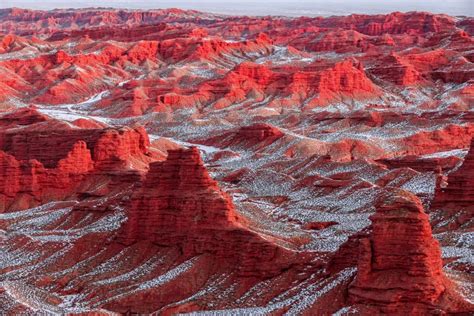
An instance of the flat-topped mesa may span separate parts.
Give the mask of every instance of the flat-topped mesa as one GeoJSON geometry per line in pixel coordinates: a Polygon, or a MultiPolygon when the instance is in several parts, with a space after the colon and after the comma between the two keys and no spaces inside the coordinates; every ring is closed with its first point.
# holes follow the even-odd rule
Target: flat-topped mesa
{"type": "Polygon", "coordinates": [[[152,163],[142,189],[133,196],[130,205],[128,220],[124,226],[118,239],[120,243],[131,244],[140,241],[149,241],[161,246],[179,246],[184,256],[189,257],[205,253],[214,255],[218,261],[229,263],[236,267],[241,275],[267,276],[279,273],[290,265],[293,253],[271,242],[271,237],[264,238],[246,228],[246,221],[236,213],[230,197],[218,187],[217,182],[210,177],[201,159],[198,148],[170,150],[166,161],[152,163]]]}
{"type": "Polygon", "coordinates": [[[444,306],[438,306],[441,298],[446,289],[447,281],[442,271],[441,251],[438,242],[433,238],[428,216],[424,211],[420,200],[412,194],[398,189],[394,194],[386,194],[379,199],[376,204],[376,213],[371,217],[372,223],[372,232],[369,238],[360,240],[360,251],[357,276],[349,288],[349,298],[352,303],[373,307],[384,313],[406,314],[412,312],[425,313],[444,306]]]}
{"type": "Polygon", "coordinates": [[[465,157],[462,165],[455,171],[450,174],[447,179],[447,186],[442,183],[438,183],[435,194],[435,198],[431,207],[433,209],[456,208],[456,209],[467,208],[474,212],[474,137],[471,142],[469,151],[465,157]]]}

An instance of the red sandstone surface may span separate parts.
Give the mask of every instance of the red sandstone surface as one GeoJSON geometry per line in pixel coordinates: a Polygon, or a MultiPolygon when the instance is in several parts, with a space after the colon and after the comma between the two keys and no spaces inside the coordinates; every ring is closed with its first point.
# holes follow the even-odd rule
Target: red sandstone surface
{"type": "Polygon", "coordinates": [[[440,247],[438,242],[433,238],[428,216],[424,213],[422,204],[415,195],[401,191],[390,195],[382,195],[376,203],[376,213],[370,217],[372,224],[370,238],[360,240],[360,249],[357,275],[349,288],[349,300],[360,306],[362,311],[374,308],[383,313],[404,315],[413,313],[430,314],[441,308],[448,312],[468,312],[472,307],[454,294],[451,283],[443,273],[440,247]]]}
{"type": "Polygon", "coordinates": [[[76,315],[129,314],[177,315],[196,312],[217,315],[393,315],[473,314],[474,228],[474,43],[472,18],[417,12],[308,18],[225,16],[177,9],[141,11],[104,9],[37,11],[13,8],[0,10],[0,310],[8,315],[43,313],[76,315]]]}

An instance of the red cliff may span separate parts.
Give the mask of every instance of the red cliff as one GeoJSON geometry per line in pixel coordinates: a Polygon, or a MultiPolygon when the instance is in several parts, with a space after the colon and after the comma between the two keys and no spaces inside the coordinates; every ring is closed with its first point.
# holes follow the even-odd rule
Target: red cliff
{"type": "Polygon", "coordinates": [[[93,163],[89,149],[87,149],[86,143],[82,141],[77,141],[63,159],[59,160],[56,168],[47,169],[42,163],[35,159],[27,160],[18,160],[13,156],[6,153],[0,150],[0,193],[0,212],[4,210],[14,210],[27,208],[52,200],[62,199],[69,195],[78,189],[80,183],[88,172],[92,171],[93,167],[93,163]]]}
{"type": "Polygon", "coordinates": [[[450,174],[447,179],[447,184],[439,183],[435,193],[435,199],[432,206],[434,208],[438,208],[453,207],[462,208],[464,207],[470,209],[471,213],[471,218],[474,214],[474,208],[472,207],[474,203],[474,137],[471,141],[470,149],[467,155],[466,155],[462,164],[458,169],[450,174]]]}
{"type": "Polygon", "coordinates": [[[65,199],[72,196],[81,191],[81,183],[93,174],[109,177],[132,170],[140,171],[146,169],[151,158],[148,152],[149,140],[144,128],[127,128],[79,129],[41,115],[35,110],[30,108],[9,113],[0,118],[0,212],[7,210],[18,210],[31,207],[53,200],[65,199]]]}
{"type": "Polygon", "coordinates": [[[210,177],[201,159],[198,148],[170,150],[166,161],[153,163],[141,190],[132,197],[128,220],[118,240],[129,245],[143,239],[162,246],[179,246],[184,255],[189,257],[204,253],[212,254],[223,264],[231,264],[238,268],[240,275],[268,276],[277,274],[289,266],[294,257],[292,252],[275,244],[270,236],[263,237],[247,228],[247,221],[236,213],[230,197],[218,187],[217,182],[210,177]]]}
{"type": "Polygon", "coordinates": [[[412,194],[400,190],[392,194],[383,196],[376,202],[376,213],[371,217],[372,223],[372,232],[370,237],[361,240],[357,276],[349,288],[349,295],[351,303],[360,304],[377,312],[404,315],[412,313],[421,314],[428,314],[440,309],[446,311],[458,311],[462,309],[455,299],[446,300],[446,296],[450,294],[450,283],[444,275],[442,269],[441,251],[438,242],[433,238],[428,216],[424,211],[420,200],[412,194]]]}

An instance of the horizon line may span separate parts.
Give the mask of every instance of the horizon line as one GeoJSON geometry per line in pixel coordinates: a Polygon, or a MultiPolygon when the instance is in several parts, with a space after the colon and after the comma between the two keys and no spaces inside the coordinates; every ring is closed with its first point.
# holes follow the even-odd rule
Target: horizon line
{"type": "Polygon", "coordinates": [[[388,15],[398,13],[404,14],[415,13],[425,13],[435,15],[443,15],[451,17],[461,17],[474,18],[474,15],[452,15],[448,13],[444,13],[421,10],[408,10],[410,11],[397,10],[388,12],[366,13],[353,12],[333,14],[326,14],[300,15],[268,14],[259,15],[261,14],[254,15],[235,13],[236,14],[216,12],[194,9],[176,7],[156,8],[143,8],[121,7],[106,7],[102,6],[80,7],[67,7],[61,8],[59,7],[48,9],[35,8],[29,7],[14,6],[10,7],[0,8],[0,11],[14,9],[49,12],[71,10],[77,11],[84,10],[112,10],[135,11],[154,11],[177,10],[188,12],[195,12],[207,14],[219,15],[225,17],[225,16],[234,17],[275,17],[298,18],[331,17],[361,15],[371,16],[380,15],[388,15]]]}

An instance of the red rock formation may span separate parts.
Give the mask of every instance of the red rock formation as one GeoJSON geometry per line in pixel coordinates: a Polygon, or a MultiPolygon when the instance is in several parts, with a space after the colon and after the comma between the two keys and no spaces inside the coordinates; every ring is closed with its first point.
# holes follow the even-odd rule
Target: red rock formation
{"type": "Polygon", "coordinates": [[[17,210],[31,207],[46,201],[62,199],[75,192],[81,182],[87,173],[93,170],[93,163],[90,152],[87,148],[86,143],[82,141],[78,141],[67,154],[66,157],[58,161],[56,169],[47,169],[42,163],[37,160],[27,160],[19,161],[13,156],[0,151],[0,184],[0,212],[7,210],[17,210]]]}
{"type": "Polygon", "coordinates": [[[420,155],[429,154],[441,151],[446,151],[456,149],[466,148],[469,145],[474,134],[474,126],[469,124],[462,126],[454,124],[450,124],[440,129],[433,131],[422,131],[397,141],[405,148],[404,153],[406,155],[420,155]]]}
{"type": "Polygon", "coordinates": [[[422,80],[421,74],[410,64],[404,60],[399,56],[392,54],[382,59],[380,66],[376,67],[370,72],[382,79],[389,81],[401,86],[412,85],[417,83],[422,80]]]}
{"type": "Polygon", "coordinates": [[[3,130],[19,126],[30,125],[36,123],[47,121],[49,119],[47,116],[40,113],[33,107],[25,107],[6,113],[0,117],[0,130],[3,130]]]}
{"type": "Polygon", "coordinates": [[[450,311],[460,308],[454,300],[452,302],[443,300],[443,296],[449,291],[450,284],[442,272],[441,252],[438,242],[433,238],[428,216],[424,212],[420,200],[412,194],[399,190],[393,193],[381,196],[376,204],[376,213],[371,217],[372,223],[372,232],[369,238],[360,240],[360,250],[357,276],[349,288],[349,298],[352,303],[365,305],[383,313],[399,314],[416,313],[427,314],[439,309],[450,311]]]}
{"type": "Polygon", "coordinates": [[[271,70],[267,66],[254,64],[250,62],[246,62],[238,65],[234,70],[235,74],[248,78],[252,80],[259,85],[268,85],[273,74],[271,70]]]}
{"type": "Polygon", "coordinates": [[[128,59],[134,63],[142,62],[148,59],[156,60],[158,52],[158,42],[154,41],[140,41],[130,49],[127,52],[128,59]]]}
{"type": "Polygon", "coordinates": [[[237,268],[240,274],[263,277],[277,274],[289,266],[294,259],[294,255],[290,251],[275,244],[272,237],[268,236],[264,238],[246,228],[246,220],[236,213],[230,197],[219,189],[217,182],[211,179],[200,157],[199,151],[196,147],[189,149],[170,150],[167,160],[163,162],[152,163],[142,189],[133,196],[127,222],[118,241],[129,244],[142,240],[147,240],[162,246],[179,246],[186,257],[209,252],[226,264],[231,264],[237,268]]]}
{"type": "Polygon", "coordinates": [[[284,133],[276,127],[266,123],[257,123],[250,125],[241,127],[230,131],[212,138],[208,138],[205,143],[212,146],[216,146],[222,148],[237,146],[241,146],[246,147],[255,146],[258,148],[263,148],[283,137],[284,137],[284,133]]]}
{"type": "Polygon", "coordinates": [[[28,160],[35,159],[42,163],[46,168],[55,168],[60,160],[66,157],[78,141],[84,141],[89,149],[91,150],[93,159],[98,167],[117,162],[125,162],[133,158],[140,160],[146,160],[145,157],[149,143],[148,137],[143,128],[138,128],[134,129],[130,128],[114,129],[110,128],[102,129],[72,129],[69,125],[49,120],[46,124],[32,125],[19,131],[15,130],[0,133],[0,149],[12,155],[19,160],[28,160]],[[55,150],[44,150],[48,148],[55,150]]]}
{"type": "Polygon", "coordinates": [[[3,37],[4,46],[19,52],[1,61],[0,66],[5,67],[7,76],[0,76],[0,98],[14,104],[13,97],[44,104],[67,104],[80,102],[106,89],[116,89],[108,105],[118,105],[111,112],[118,117],[140,115],[150,111],[163,112],[170,108],[211,106],[220,109],[238,103],[248,104],[272,96],[271,105],[276,107],[303,104],[308,108],[327,104],[345,97],[364,99],[379,96],[378,89],[365,74],[363,67],[356,63],[352,67],[338,56],[315,60],[307,51],[334,51],[345,54],[360,52],[359,58],[368,64],[367,71],[378,77],[403,86],[440,80],[459,83],[468,82],[473,72],[467,48],[473,45],[470,35],[456,28],[453,19],[446,16],[426,13],[396,13],[385,15],[353,15],[345,17],[286,19],[231,18],[211,16],[220,22],[214,27],[208,27],[208,14],[189,11],[159,11],[89,10],[61,10],[53,12],[21,10],[2,10],[2,29],[20,34],[35,32],[53,33],[51,41],[28,40],[17,35],[3,37]],[[173,70],[173,74],[165,84],[157,80],[154,85],[136,93],[124,86],[116,87],[116,84],[137,76],[138,67],[146,67],[146,73],[153,74],[162,64],[179,62],[196,63],[189,72],[185,67],[173,70]],[[401,60],[383,60],[380,56],[390,55],[392,51],[401,56],[401,60]],[[202,63],[213,63],[212,70],[202,75],[197,67],[209,68],[202,63]],[[72,37],[76,38],[74,46],[67,48],[64,43],[72,37]],[[29,51],[39,52],[31,59],[29,51]],[[123,46],[109,40],[119,39],[123,46]],[[81,22],[79,30],[72,26],[81,22]],[[291,66],[281,67],[280,61],[291,66]],[[222,66],[227,70],[233,68],[227,75],[222,66]],[[293,46],[302,51],[295,53],[293,46]],[[430,34],[425,39],[420,34],[430,34]],[[96,80],[105,77],[111,80],[96,80]]]}
{"type": "Polygon", "coordinates": [[[311,41],[309,44],[307,38],[304,42],[297,46],[303,45],[307,49],[314,51],[334,51],[339,53],[352,52],[355,50],[360,51],[364,51],[368,49],[371,45],[369,37],[358,32],[353,30],[339,30],[335,31],[326,32],[321,39],[317,41],[311,41]]]}
{"type": "Polygon", "coordinates": [[[455,25],[454,19],[450,17],[441,15],[437,16],[426,12],[412,12],[408,13],[394,12],[386,15],[380,15],[374,16],[353,14],[345,17],[332,17],[322,20],[318,25],[333,27],[338,26],[347,29],[354,29],[361,33],[369,35],[381,35],[385,33],[394,34],[421,34],[431,32],[439,32],[453,29],[455,25]]]}
{"type": "Polygon", "coordinates": [[[145,156],[148,152],[148,147],[150,144],[147,133],[143,127],[132,129],[127,129],[127,128],[118,130],[114,129],[106,129],[101,132],[94,145],[92,144],[95,140],[91,140],[91,147],[93,146],[93,158],[96,163],[98,168],[105,169],[114,169],[114,163],[118,162],[122,165],[130,162],[135,163],[135,167],[137,167],[136,163],[143,162],[147,160],[145,156]]]}
{"type": "Polygon", "coordinates": [[[20,163],[12,156],[0,151],[0,212],[7,208],[11,201],[15,198],[16,194],[20,191],[20,176],[21,172],[20,167],[20,163]]]}
{"type": "Polygon", "coordinates": [[[432,208],[465,208],[470,209],[471,218],[474,214],[474,208],[472,207],[474,203],[474,139],[473,137],[468,154],[466,155],[462,164],[457,170],[449,174],[447,181],[447,186],[439,184],[436,189],[435,196],[432,206],[432,208]]]}
{"type": "Polygon", "coordinates": [[[100,174],[108,177],[134,170],[138,172],[147,169],[148,163],[153,159],[148,152],[149,142],[148,136],[142,127],[117,129],[107,128],[78,129],[40,114],[33,108],[25,108],[3,115],[0,119],[0,152],[1,156],[0,171],[0,211],[24,209],[52,200],[64,199],[73,196],[84,188],[80,188],[83,181],[94,174],[100,174]]]}
{"type": "Polygon", "coordinates": [[[438,247],[432,238],[427,219],[416,197],[395,192],[396,197],[385,196],[375,205],[373,200],[383,191],[399,187],[414,191],[428,204],[431,197],[430,174],[434,169],[441,176],[430,216],[436,233],[445,250],[446,271],[458,280],[461,290],[472,296],[468,242],[472,226],[472,152],[458,171],[446,176],[461,160],[440,152],[469,146],[473,134],[473,19],[419,12],[308,18],[222,16],[192,11],[94,9],[39,11],[16,9],[0,10],[0,36],[0,112],[21,108],[0,117],[0,212],[21,210],[41,205],[37,210],[0,215],[0,243],[7,259],[0,263],[0,310],[8,314],[29,313],[28,305],[60,314],[73,313],[77,307],[115,313],[167,314],[215,310],[226,312],[285,314],[337,314],[349,295],[359,314],[421,314],[466,311],[441,271],[438,247]],[[185,141],[219,147],[206,152],[207,163],[238,200],[235,205],[206,171],[196,150],[178,150],[185,141]],[[119,122],[144,124],[159,137],[150,147],[144,129],[109,127],[119,122]],[[363,215],[377,205],[372,238],[363,215]],[[358,240],[362,239],[362,256],[358,257],[358,240]],[[351,283],[359,260],[359,277],[351,283]],[[54,121],[41,112],[59,118],[54,121]]]}
{"type": "Polygon", "coordinates": [[[259,123],[251,125],[242,127],[238,130],[237,137],[241,137],[243,141],[244,140],[251,140],[256,142],[269,141],[275,140],[285,135],[279,129],[268,124],[262,123],[259,123]]]}
{"type": "Polygon", "coordinates": [[[408,156],[399,157],[391,159],[382,159],[378,161],[386,166],[391,169],[402,168],[411,168],[418,171],[423,172],[436,172],[440,168],[445,171],[453,169],[460,161],[461,159],[455,156],[435,158],[421,158],[417,156],[412,156],[408,155],[408,156]]]}
{"type": "Polygon", "coordinates": [[[335,64],[334,67],[324,71],[321,75],[320,83],[319,87],[320,91],[328,91],[346,93],[356,95],[359,93],[376,94],[376,88],[370,79],[366,75],[364,71],[363,65],[359,62],[352,60],[346,60],[335,64]]]}
{"type": "Polygon", "coordinates": [[[348,59],[343,61],[333,63],[319,62],[305,67],[288,65],[281,67],[273,67],[246,62],[241,64],[228,73],[224,78],[213,81],[202,87],[200,93],[211,93],[217,101],[212,107],[220,109],[235,103],[245,102],[247,98],[261,97],[265,95],[275,95],[281,98],[270,102],[270,106],[292,106],[312,98],[311,102],[307,102],[307,107],[314,107],[320,105],[325,105],[332,101],[341,97],[351,97],[359,99],[371,98],[379,95],[379,90],[367,76],[361,63],[355,60],[348,59]]]}
{"type": "MultiPolygon", "coordinates": [[[[191,22],[198,17],[207,18],[212,16],[212,14],[201,14],[195,11],[186,11],[178,9],[154,10],[144,11],[89,9],[81,12],[72,10],[38,11],[16,8],[0,9],[0,15],[4,21],[7,31],[18,31],[24,34],[39,33],[38,26],[43,26],[42,33],[49,33],[56,30],[68,29],[75,30],[71,25],[78,25],[90,27],[105,25],[110,26],[127,25],[139,25],[160,24],[160,22],[172,21],[177,16],[181,16],[183,23],[187,20],[191,22]]],[[[94,34],[97,36],[110,34],[105,32],[98,27],[94,34]]],[[[116,32],[123,29],[120,27],[115,27],[116,32]]],[[[60,40],[60,37],[55,38],[60,40]]]]}

